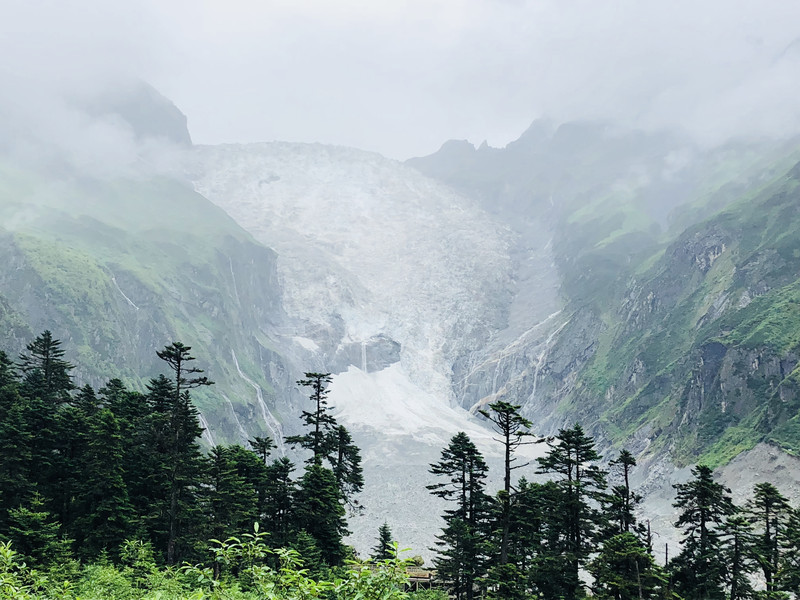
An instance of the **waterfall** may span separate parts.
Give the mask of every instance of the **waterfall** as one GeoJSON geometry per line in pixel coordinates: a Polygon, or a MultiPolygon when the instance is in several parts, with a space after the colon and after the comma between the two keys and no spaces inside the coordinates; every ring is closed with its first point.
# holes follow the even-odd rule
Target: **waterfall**
{"type": "Polygon", "coordinates": [[[203,414],[198,411],[198,419],[203,429],[202,437],[209,443],[212,447],[216,445],[208,423],[203,414]]]}
{"type": "Polygon", "coordinates": [[[259,385],[245,375],[240,368],[235,352],[231,348],[232,357],[239,376],[248,384],[255,389],[257,401],[262,413],[262,416],[265,424],[272,434],[273,440],[282,456],[285,456],[285,451],[283,437],[280,425],[269,410],[263,398],[263,392],[259,385]]]}
{"type": "Polygon", "coordinates": [[[233,267],[232,260],[229,256],[229,263],[230,271],[232,278],[233,288],[234,294],[237,304],[242,305],[239,297],[237,285],[233,267]]]}
{"type": "Polygon", "coordinates": [[[553,341],[557,334],[569,323],[569,319],[568,319],[550,334],[545,341],[544,347],[537,357],[536,365],[534,373],[532,390],[528,402],[534,402],[539,378],[540,371],[544,362],[545,362],[553,341]]]}
{"type": "Polygon", "coordinates": [[[234,408],[233,404],[226,394],[222,394],[223,399],[227,402],[233,416],[238,429],[242,438],[243,443],[248,441],[249,437],[247,432],[242,425],[234,408]]]}
{"type": "Polygon", "coordinates": [[[122,291],[117,282],[115,276],[112,275],[111,279],[116,288],[123,297],[128,303],[128,304],[134,308],[138,311],[139,307],[122,291]]]}
{"type": "Polygon", "coordinates": [[[361,370],[365,373],[367,373],[367,369],[366,348],[366,342],[362,340],[361,345],[361,370]]]}

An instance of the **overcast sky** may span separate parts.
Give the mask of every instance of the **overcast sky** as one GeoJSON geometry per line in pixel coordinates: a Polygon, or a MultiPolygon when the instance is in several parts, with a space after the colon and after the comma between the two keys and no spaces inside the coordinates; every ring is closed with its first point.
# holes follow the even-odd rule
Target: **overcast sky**
{"type": "Polygon", "coordinates": [[[709,144],[735,133],[783,134],[800,131],[800,2],[793,0],[659,0],[76,0],[0,0],[0,70],[25,84],[1,92],[7,99],[23,88],[64,89],[102,87],[119,78],[134,76],[148,80],[186,112],[194,142],[309,141],[355,146],[401,159],[435,151],[445,140],[455,138],[501,146],[514,139],[536,118],[546,114],[559,120],[601,117],[640,127],[680,126],[709,144]]]}

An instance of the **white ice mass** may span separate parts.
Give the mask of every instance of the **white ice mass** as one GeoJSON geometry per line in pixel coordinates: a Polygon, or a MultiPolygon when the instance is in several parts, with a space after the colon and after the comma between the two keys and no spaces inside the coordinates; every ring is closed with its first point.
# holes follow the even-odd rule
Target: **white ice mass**
{"type": "MultiPolygon", "coordinates": [[[[379,525],[387,519],[401,544],[427,555],[438,527],[438,512],[424,486],[432,481],[427,470],[456,431],[466,431],[491,460],[499,458],[499,448],[487,428],[460,406],[453,364],[458,360],[484,362],[486,345],[518,317],[513,303],[514,267],[510,250],[514,235],[470,200],[395,161],[359,150],[304,144],[272,143],[195,148],[192,167],[195,189],[221,207],[257,239],[277,252],[284,307],[290,319],[285,339],[307,362],[306,370],[334,371],[330,400],[338,420],[352,430],[364,456],[366,517],[351,518],[352,541],[358,548],[369,549],[379,525]],[[427,506],[422,515],[415,506],[427,506]]],[[[514,341],[516,334],[502,340],[502,347],[514,341]]],[[[544,302],[539,311],[553,310],[544,302]]],[[[520,333],[532,325],[523,323],[520,333]]]]}

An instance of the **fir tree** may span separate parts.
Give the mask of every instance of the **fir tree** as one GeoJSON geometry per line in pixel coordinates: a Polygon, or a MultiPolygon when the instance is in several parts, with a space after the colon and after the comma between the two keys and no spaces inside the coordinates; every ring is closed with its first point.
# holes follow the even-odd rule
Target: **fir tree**
{"type": "Polygon", "coordinates": [[[632,468],[636,466],[635,457],[627,450],[623,449],[618,457],[610,462],[611,467],[617,467],[622,477],[622,483],[613,487],[609,496],[607,513],[613,528],[613,533],[626,533],[632,531],[642,535],[641,528],[637,527],[634,509],[641,502],[642,497],[631,490],[630,483],[630,475],[632,468]]]}
{"type": "Polygon", "coordinates": [[[767,594],[777,592],[776,578],[781,564],[782,546],[790,510],[788,501],[775,486],[769,483],[760,483],[755,486],[753,498],[748,502],[746,507],[750,522],[761,532],[755,536],[754,549],[757,555],[757,560],[763,574],[767,594]]]}
{"type": "Polygon", "coordinates": [[[392,558],[394,555],[394,549],[391,530],[388,523],[384,522],[379,528],[378,533],[377,543],[374,548],[373,546],[371,558],[377,561],[386,560],[392,558]]]}
{"type": "Polygon", "coordinates": [[[304,379],[297,381],[298,386],[311,388],[310,398],[315,407],[313,411],[302,411],[301,416],[305,426],[310,428],[309,432],[303,435],[286,437],[286,442],[293,446],[297,445],[312,452],[309,462],[321,465],[324,458],[328,455],[330,439],[330,433],[336,425],[336,421],[330,413],[330,408],[327,403],[328,390],[326,386],[332,382],[330,373],[307,372],[304,379]]]}
{"type": "Polygon", "coordinates": [[[208,530],[209,537],[219,540],[223,540],[240,532],[252,530],[253,524],[257,519],[257,494],[254,485],[237,471],[237,453],[234,447],[215,446],[203,460],[204,482],[202,489],[202,499],[204,506],[204,521],[208,530]]]}
{"type": "Polygon", "coordinates": [[[681,512],[674,526],[684,530],[682,551],[670,564],[676,589],[684,598],[701,600],[725,598],[724,587],[727,571],[727,565],[723,557],[721,541],[718,528],[735,510],[726,488],[713,481],[711,469],[704,465],[698,465],[692,471],[694,479],[686,483],[673,486],[678,491],[673,506],[681,512]]]}
{"type": "Polygon", "coordinates": [[[550,449],[547,455],[538,459],[540,473],[551,473],[560,476],[556,482],[562,494],[562,505],[559,513],[563,515],[565,537],[562,558],[564,562],[563,576],[565,580],[564,587],[568,590],[567,598],[576,598],[581,595],[582,587],[579,572],[593,548],[601,515],[595,506],[602,498],[602,493],[606,486],[605,473],[593,464],[601,458],[595,450],[592,438],[586,435],[580,425],[575,425],[573,428],[559,431],[555,443],[549,443],[550,449]]]}
{"type": "MultiPolygon", "coordinates": [[[[503,445],[504,453],[504,469],[503,490],[498,496],[498,502],[500,509],[500,522],[501,534],[498,564],[503,565],[508,564],[509,533],[510,529],[512,503],[512,485],[511,478],[512,470],[525,465],[515,465],[517,458],[514,453],[518,447],[526,443],[525,439],[532,435],[528,430],[533,423],[519,414],[521,406],[502,401],[497,401],[489,405],[491,412],[484,410],[479,410],[480,414],[492,422],[496,431],[500,436],[499,442],[503,445]]],[[[506,585],[509,581],[509,573],[505,572],[502,576],[497,578],[500,586],[506,585]]],[[[509,594],[501,589],[499,593],[501,597],[509,594]]]]}
{"type": "Polygon", "coordinates": [[[253,439],[248,441],[252,449],[266,466],[268,462],[268,458],[272,449],[277,447],[276,446],[272,439],[268,437],[259,437],[257,436],[253,439]]]}
{"type": "Polygon", "coordinates": [[[348,534],[344,508],[340,502],[340,496],[335,476],[331,470],[313,462],[307,466],[296,493],[295,522],[298,529],[306,531],[315,541],[321,553],[322,559],[328,566],[338,566],[342,564],[347,554],[345,547],[342,541],[344,536],[348,534]]]}
{"type": "Polygon", "coordinates": [[[74,534],[80,555],[89,560],[104,551],[114,556],[123,542],[132,532],[133,510],[130,503],[124,478],[123,442],[116,418],[107,407],[96,412],[88,430],[85,455],[81,463],[81,478],[76,486],[77,494],[74,534]]]}
{"type": "Polygon", "coordinates": [[[68,400],[68,392],[74,388],[70,372],[75,366],[64,360],[65,352],[61,347],[61,342],[53,338],[50,330],[46,330],[26,347],[27,353],[20,354],[18,366],[24,377],[23,381],[26,388],[26,395],[37,396],[50,403],[57,404],[68,400]]]}
{"type": "Polygon", "coordinates": [[[440,462],[431,465],[430,473],[444,480],[437,483],[426,486],[433,494],[455,504],[455,508],[445,510],[444,520],[446,524],[441,534],[437,538],[438,555],[434,560],[440,578],[446,582],[457,599],[472,600],[478,580],[485,575],[486,559],[484,545],[489,500],[484,491],[488,468],[482,456],[467,435],[460,431],[451,439],[449,444],[442,452],[440,462]]]}
{"type": "MultiPolygon", "coordinates": [[[[743,600],[754,597],[755,593],[751,583],[751,578],[756,566],[754,548],[754,538],[751,526],[746,517],[740,514],[733,514],[720,527],[720,537],[722,544],[722,558],[727,565],[726,574],[726,580],[728,588],[727,600],[743,600]]],[[[773,594],[775,590],[768,590],[767,598],[773,594]]]]}
{"type": "Polygon", "coordinates": [[[606,540],[597,556],[589,564],[588,569],[594,579],[592,589],[594,597],[603,600],[619,600],[654,599],[664,597],[666,578],[663,572],[656,564],[648,548],[632,532],[624,532],[606,540]]]}
{"type": "Polygon", "coordinates": [[[273,461],[267,468],[265,478],[266,482],[259,500],[259,512],[266,531],[270,533],[273,544],[279,547],[286,545],[289,541],[293,525],[296,521],[295,514],[295,500],[297,492],[296,483],[291,479],[294,466],[288,458],[283,457],[273,461]]]}
{"type": "Polygon", "coordinates": [[[37,494],[32,497],[29,507],[22,506],[9,511],[9,518],[8,537],[12,543],[14,548],[24,556],[31,567],[44,568],[64,563],[71,555],[71,541],[62,537],[60,533],[61,526],[45,508],[43,499],[37,494]]]}
{"type": "Polygon", "coordinates": [[[331,451],[328,457],[331,467],[336,479],[339,490],[343,500],[352,507],[362,508],[352,497],[363,489],[364,481],[359,448],[355,445],[349,432],[344,426],[339,425],[334,428],[329,437],[329,446],[331,451]]]}

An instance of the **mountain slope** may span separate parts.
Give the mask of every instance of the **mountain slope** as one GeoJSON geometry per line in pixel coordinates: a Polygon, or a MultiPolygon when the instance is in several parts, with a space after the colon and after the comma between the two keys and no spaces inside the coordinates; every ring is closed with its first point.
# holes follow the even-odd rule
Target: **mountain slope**
{"type": "MultiPolygon", "coordinates": [[[[284,362],[271,340],[272,331],[282,316],[276,282],[274,253],[258,244],[221,211],[181,182],[164,177],[144,175],[138,178],[91,179],[80,176],[53,178],[5,165],[0,183],[0,212],[2,216],[0,282],[5,301],[0,306],[2,321],[20,324],[5,330],[4,348],[17,351],[38,332],[49,328],[63,341],[80,381],[100,385],[112,374],[141,389],[140,377],[162,371],[154,351],[176,339],[194,347],[195,355],[218,385],[211,391],[197,395],[205,421],[215,423],[206,441],[244,441],[243,421],[249,434],[272,431],[262,416],[270,409],[257,399],[252,385],[239,373],[237,365],[260,385],[272,406],[276,381],[268,381],[264,373],[281,372],[284,362]]],[[[278,378],[281,388],[291,383],[278,378]]]]}

